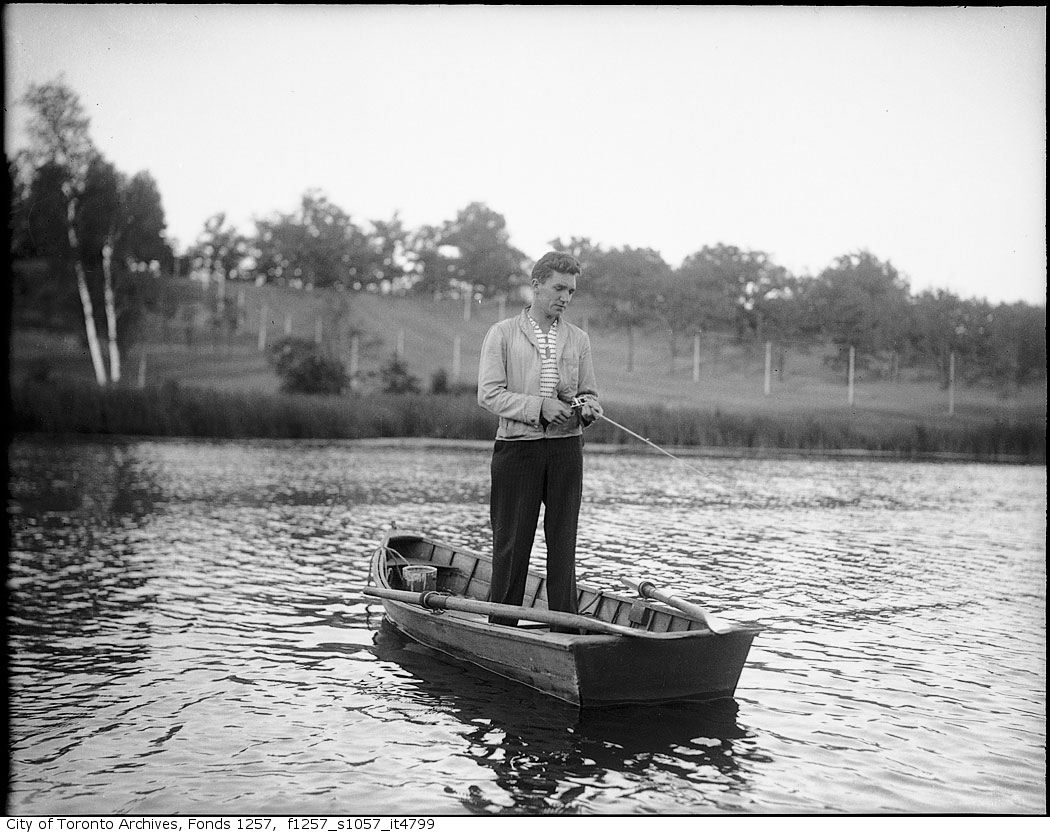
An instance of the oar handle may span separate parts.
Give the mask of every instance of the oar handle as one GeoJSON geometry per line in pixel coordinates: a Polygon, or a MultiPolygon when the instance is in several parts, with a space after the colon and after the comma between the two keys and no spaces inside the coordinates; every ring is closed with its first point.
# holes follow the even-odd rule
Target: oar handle
{"type": "Polygon", "coordinates": [[[679,598],[659,589],[650,579],[635,580],[620,578],[621,582],[637,592],[643,598],[653,599],[663,602],[700,621],[715,634],[724,634],[736,629],[734,625],[718,618],[700,606],[679,598]]]}

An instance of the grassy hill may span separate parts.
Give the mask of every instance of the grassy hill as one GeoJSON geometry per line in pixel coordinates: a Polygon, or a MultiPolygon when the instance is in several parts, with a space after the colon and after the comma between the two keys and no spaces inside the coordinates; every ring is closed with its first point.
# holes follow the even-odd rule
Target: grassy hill
{"type": "MultiPolygon", "coordinates": [[[[272,286],[237,286],[227,291],[227,314],[240,320],[239,333],[220,334],[208,321],[214,299],[166,306],[176,314],[151,321],[142,338],[124,357],[123,377],[128,384],[169,382],[232,392],[277,392],[278,380],[259,347],[258,324],[265,315],[269,345],[287,332],[313,340],[319,333],[326,349],[348,363],[352,331],[358,331],[359,370],[374,371],[398,349],[411,372],[427,390],[434,374],[443,369],[451,378],[456,367],[455,346],[459,342],[459,383],[474,385],[483,334],[501,314],[514,315],[522,304],[474,303],[466,320],[462,301],[303,290],[272,286]]],[[[948,420],[949,396],[930,369],[905,369],[898,382],[861,370],[856,375],[852,407],[844,373],[825,362],[831,351],[826,345],[777,345],[777,355],[785,358],[772,374],[770,393],[765,392],[765,345],[741,345],[714,335],[701,338],[699,379],[694,380],[693,339],[680,339],[673,364],[667,332],[656,329],[635,332],[632,361],[628,331],[603,327],[584,290],[566,317],[589,330],[602,399],[608,404],[651,405],[768,417],[816,414],[876,420],[887,423],[948,420]]],[[[59,337],[40,331],[15,330],[11,337],[11,373],[14,379],[32,372],[57,378],[92,379],[89,360],[78,336],[59,337]]],[[[959,384],[954,391],[954,422],[1045,418],[1046,385],[1008,392],[959,384]]]]}

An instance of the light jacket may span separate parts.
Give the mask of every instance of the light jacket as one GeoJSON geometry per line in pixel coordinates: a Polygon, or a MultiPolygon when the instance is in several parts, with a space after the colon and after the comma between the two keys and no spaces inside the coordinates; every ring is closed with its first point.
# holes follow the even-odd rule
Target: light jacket
{"type": "MultiPolygon", "coordinates": [[[[500,417],[496,438],[506,440],[525,440],[577,436],[583,432],[579,413],[561,425],[541,424],[540,415],[543,398],[540,394],[541,349],[525,310],[520,315],[496,323],[489,330],[483,342],[479,367],[478,388],[478,401],[481,406],[500,417]]],[[[597,400],[596,382],[591,357],[589,337],[586,332],[561,318],[559,322],[555,349],[559,376],[556,397],[567,403],[578,396],[588,400],[597,400]]]]}

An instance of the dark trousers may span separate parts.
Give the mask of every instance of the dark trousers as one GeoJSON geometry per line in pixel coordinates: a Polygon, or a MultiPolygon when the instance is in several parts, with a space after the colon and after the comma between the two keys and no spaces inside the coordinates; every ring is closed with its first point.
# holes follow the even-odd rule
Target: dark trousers
{"type": "MultiPolygon", "coordinates": [[[[578,519],[582,495],[582,436],[564,438],[516,441],[496,440],[491,465],[491,490],[490,513],[493,536],[493,568],[489,598],[491,602],[520,606],[524,598],[529,560],[537,526],[540,504],[544,506],[544,532],[547,548],[547,597],[549,610],[577,613],[577,596],[575,574],[575,554],[578,519]]],[[[514,625],[518,620],[490,616],[493,623],[514,625]]]]}

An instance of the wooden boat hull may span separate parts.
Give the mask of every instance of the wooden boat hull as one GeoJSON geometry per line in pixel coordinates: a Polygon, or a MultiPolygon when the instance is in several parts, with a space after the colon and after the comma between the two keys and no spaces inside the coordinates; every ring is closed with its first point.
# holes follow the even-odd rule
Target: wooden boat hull
{"type": "MultiPolygon", "coordinates": [[[[726,634],[714,635],[701,624],[658,605],[580,585],[582,603],[598,598],[597,611],[605,620],[619,621],[645,607],[650,621],[667,632],[646,632],[639,636],[552,633],[546,628],[512,627],[490,624],[484,617],[430,609],[384,598],[383,602],[386,618],[405,635],[439,652],[576,705],[586,707],[681,700],[704,701],[732,697],[758,627],[742,626],[726,634]]],[[[487,557],[436,542],[415,533],[390,533],[372,558],[370,581],[378,587],[389,588],[396,582],[397,555],[414,563],[431,563],[460,576],[444,583],[476,599],[486,588],[491,562],[487,557]],[[462,581],[469,564],[470,578],[462,581]]],[[[535,572],[533,604],[545,607],[542,576],[535,572]]]]}

